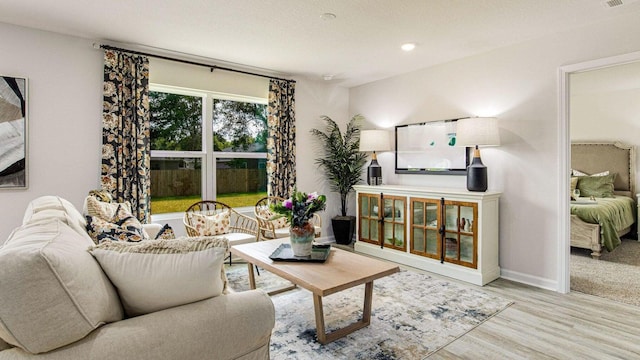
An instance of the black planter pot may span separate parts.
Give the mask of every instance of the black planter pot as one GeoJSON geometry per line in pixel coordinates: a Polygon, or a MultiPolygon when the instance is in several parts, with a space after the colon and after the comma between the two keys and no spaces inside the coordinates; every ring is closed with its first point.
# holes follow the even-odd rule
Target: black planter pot
{"type": "Polygon", "coordinates": [[[353,240],[355,229],[356,217],[352,216],[337,216],[332,219],[332,227],[334,236],[337,244],[341,244],[346,245],[350,244],[353,240]]]}

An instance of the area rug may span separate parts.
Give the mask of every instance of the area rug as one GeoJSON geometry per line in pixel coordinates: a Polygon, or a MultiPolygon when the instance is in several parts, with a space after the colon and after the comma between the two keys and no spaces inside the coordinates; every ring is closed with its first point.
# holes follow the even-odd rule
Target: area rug
{"type": "Polygon", "coordinates": [[[636,306],[640,306],[640,260],[640,243],[634,239],[622,239],[622,244],[611,252],[604,252],[599,260],[591,259],[590,250],[571,248],[570,284],[571,290],[593,295],[636,306]]]}
{"type": "MultiPolygon", "coordinates": [[[[404,270],[390,276],[374,281],[372,314],[369,326],[326,345],[319,344],[316,340],[316,332],[312,294],[306,290],[298,289],[272,296],[276,311],[276,323],[271,340],[271,359],[374,359],[381,360],[404,359],[423,359],[466,333],[509,306],[511,301],[476,289],[434,278],[424,274],[404,270]]],[[[326,327],[333,331],[361,318],[364,298],[364,284],[323,298],[326,327]]],[[[247,265],[235,265],[226,269],[231,288],[240,292],[248,289],[247,265]]],[[[255,276],[258,288],[273,288],[286,285],[286,281],[260,268],[260,276],[255,276]]]]}

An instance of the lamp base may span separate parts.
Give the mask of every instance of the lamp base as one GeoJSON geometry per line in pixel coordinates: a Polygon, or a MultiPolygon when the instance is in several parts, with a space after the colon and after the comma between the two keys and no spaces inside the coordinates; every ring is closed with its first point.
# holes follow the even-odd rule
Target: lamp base
{"type": "Polygon", "coordinates": [[[377,159],[373,158],[371,162],[367,169],[367,183],[370,185],[382,185],[382,170],[380,165],[378,164],[377,159]]]}
{"type": "Polygon", "coordinates": [[[479,150],[476,148],[474,152],[474,156],[472,162],[467,169],[467,188],[469,191],[480,192],[485,192],[487,189],[487,168],[482,162],[480,157],[479,150]]]}

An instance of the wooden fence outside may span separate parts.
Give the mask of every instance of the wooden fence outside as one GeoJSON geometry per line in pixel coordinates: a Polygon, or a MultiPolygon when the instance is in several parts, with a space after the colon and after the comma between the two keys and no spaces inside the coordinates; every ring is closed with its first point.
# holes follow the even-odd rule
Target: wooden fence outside
{"type": "MultiPolygon", "coordinates": [[[[170,169],[168,170],[155,170],[151,171],[151,193],[153,197],[184,196],[201,195],[201,169],[170,169]]],[[[246,193],[266,191],[266,175],[264,170],[252,169],[216,169],[216,191],[218,194],[233,193],[246,193]]]]}

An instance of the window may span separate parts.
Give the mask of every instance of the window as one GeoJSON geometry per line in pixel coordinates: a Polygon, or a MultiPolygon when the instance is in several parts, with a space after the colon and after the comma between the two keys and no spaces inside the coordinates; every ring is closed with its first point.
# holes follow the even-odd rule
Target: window
{"type": "Polygon", "coordinates": [[[234,207],[253,206],[257,200],[266,195],[266,148],[267,128],[266,99],[251,98],[188,90],[162,86],[151,86],[150,96],[151,130],[151,214],[182,212],[199,199],[215,199],[234,207]]]}

